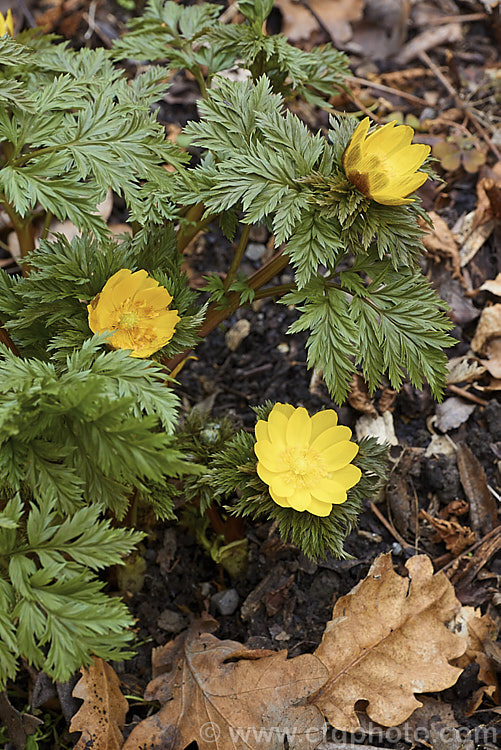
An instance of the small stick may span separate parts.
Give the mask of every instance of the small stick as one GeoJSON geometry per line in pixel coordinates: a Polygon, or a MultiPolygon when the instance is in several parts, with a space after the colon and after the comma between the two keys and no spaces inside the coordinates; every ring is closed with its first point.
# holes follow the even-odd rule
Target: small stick
{"type": "Polygon", "coordinates": [[[452,384],[448,384],[447,387],[448,390],[460,396],[473,402],[483,406],[487,406],[488,401],[470,393],[469,391],[465,389],[452,384]]]}
{"type": "Polygon", "coordinates": [[[373,502],[374,501],[369,501],[369,505],[371,509],[374,514],[383,525],[395,539],[403,548],[411,548],[411,547],[396,530],[382,514],[373,502]]]}
{"type": "Polygon", "coordinates": [[[351,76],[346,79],[348,83],[357,83],[374,89],[379,90],[396,95],[411,102],[424,107],[428,106],[427,102],[423,99],[411,94],[409,94],[393,87],[371,81],[367,79],[353,76],[351,76]]]}
{"type": "Polygon", "coordinates": [[[452,564],[458,561],[463,557],[467,556],[475,550],[482,544],[486,541],[500,533],[499,532],[499,526],[495,527],[495,528],[474,544],[462,552],[461,554],[454,558],[448,563],[441,568],[436,572],[444,572],[452,566],[452,564]]]}

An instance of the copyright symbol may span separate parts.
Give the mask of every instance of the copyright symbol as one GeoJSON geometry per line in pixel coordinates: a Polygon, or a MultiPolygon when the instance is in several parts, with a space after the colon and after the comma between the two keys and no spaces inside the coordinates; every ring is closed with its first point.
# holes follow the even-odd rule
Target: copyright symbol
{"type": "Polygon", "coordinates": [[[219,725],[211,722],[206,722],[201,726],[200,731],[200,737],[203,741],[208,742],[216,742],[220,738],[221,732],[219,725]]]}

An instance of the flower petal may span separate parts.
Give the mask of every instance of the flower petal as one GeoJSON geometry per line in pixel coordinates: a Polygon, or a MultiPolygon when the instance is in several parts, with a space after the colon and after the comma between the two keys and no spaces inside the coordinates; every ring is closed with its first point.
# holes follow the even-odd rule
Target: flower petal
{"type": "Polygon", "coordinates": [[[296,491],[295,482],[292,474],[279,473],[275,473],[269,485],[273,493],[281,497],[285,497],[289,498],[296,491]]]}
{"type": "Polygon", "coordinates": [[[324,478],[315,483],[311,488],[311,494],[318,500],[325,503],[343,502],[345,500],[339,500],[340,497],[346,499],[346,494],[345,489],[342,484],[330,478],[324,478]]]}
{"type": "Polygon", "coordinates": [[[423,163],[431,151],[430,146],[423,144],[412,144],[398,151],[386,160],[387,166],[395,170],[395,173],[401,177],[415,172],[423,163]]]}
{"type": "Polygon", "coordinates": [[[343,166],[346,172],[347,172],[358,167],[356,166],[362,155],[362,145],[367,135],[367,133],[370,127],[370,121],[369,117],[365,117],[358,125],[353,134],[343,155],[343,166]]]}
{"type": "Polygon", "coordinates": [[[258,461],[256,469],[258,475],[262,480],[264,482],[269,486],[272,480],[272,479],[276,477],[277,472],[273,472],[267,469],[262,463],[263,462],[258,461]]]}
{"type": "Polygon", "coordinates": [[[255,432],[256,440],[264,440],[269,441],[268,423],[264,420],[258,420],[255,427],[255,432]]]}
{"type": "Polygon", "coordinates": [[[278,410],[275,406],[270,413],[268,419],[268,432],[270,437],[270,441],[279,445],[283,448],[285,448],[286,442],[286,434],[289,418],[284,414],[282,410],[278,410]]]}
{"type": "Polygon", "coordinates": [[[278,402],[273,407],[272,411],[277,411],[283,414],[288,418],[294,413],[295,409],[291,404],[286,404],[278,402]]]}
{"type": "Polygon", "coordinates": [[[272,492],[271,487],[270,490],[270,495],[272,498],[274,502],[275,502],[282,507],[291,507],[289,501],[289,499],[285,497],[281,497],[272,492]]]}
{"type": "Polygon", "coordinates": [[[337,425],[338,421],[338,414],[332,409],[327,409],[314,414],[311,418],[312,430],[310,438],[310,442],[312,442],[323,432],[328,429],[337,425]]]}
{"type": "Polygon", "coordinates": [[[311,501],[311,493],[306,490],[296,490],[294,494],[288,497],[288,501],[291,507],[297,511],[303,511],[307,509],[311,501]]]}
{"type": "Polygon", "coordinates": [[[346,466],[332,473],[331,478],[345,489],[349,489],[355,485],[360,481],[362,474],[360,468],[350,463],[346,466]]]}
{"type": "Polygon", "coordinates": [[[307,511],[312,514],[321,517],[325,517],[329,516],[332,510],[332,504],[330,503],[322,502],[312,497],[309,505],[307,511]]]}
{"type": "Polygon", "coordinates": [[[417,172],[392,183],[381,192],[377,191],[373,192],[372,196],[374,200],[385,205],[399,205],[405,203],[412,202],[413,199],[406,200],[405,197],[416,191],[428,178],[428,174],[421,172],[417,172]]]}
{"type": "Polygon", "coordinates": [[[328,448],[321,453],[321,455],[325,462],[329,472],[333,472],[338,470],[349,464],[358,453],[359,447],[357,444],[351,441],[346,440],[337,443],[328,448]]]}
{"type": "Polygon", "coordinates": [[[277,472],[281,470],[282,464],[281,451],[270,442],[264,440],[260,440],[255,444],[254,449],[255,453],[261,463],[262,462],[265,467],[271,471],[277,472]]]}
{"type": "Polygon", "coordinates": [[[291,416],[288,421],[286,433],[286,441],[288,446],[303,446],[307,445],[310,439],[311,431],[311,420],[307,411],[304,407],[298,407],[291,416]]]}
{"type": "Polygon", "coordinates": [[[378,128],[366,138],[364,146],[366,152],[370,152],[374,153],[379,151],[385,153],[390,150],[395,139],[395,133],[394,129],[397,123],[394,119],[383,126],[378,128]]]}
{"type": "Polygon", "coordinates": [[[352,431],[346,426],[342,425],[338,425],[322,432],[313,442],[311,445],[311,449],[318,452],[322,452],[331,446],[342,441],[349,441],[352,435],[352,431]]]}

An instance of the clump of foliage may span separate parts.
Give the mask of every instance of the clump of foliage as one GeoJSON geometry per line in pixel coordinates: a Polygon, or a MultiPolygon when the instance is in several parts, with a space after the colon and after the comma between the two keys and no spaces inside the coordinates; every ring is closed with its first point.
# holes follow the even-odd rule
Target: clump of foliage
{"type": "MultiPolygon", "coordinates": [[[[417,264],[422,248],[418,218],[426,216],[416,197],[404,205],[380,205],[347,178],[342,159],[357,126],[355,117],[332,117],[329,134],[312,133],[286,105],[296,95],[327,108],[333,87],[342,85],[348,69],[346,57],[329,46],[306,53],[291,46],[283,36],[267,36],[262,27],[272,7],[270,0],[238,3],[245,21],[229,26],[218,21],[221,5],[205,3],[185,7],[173,2],[150,0],[144,13],[112,50],[73,50],[33,31],[0,37],[0,200],[17,234],[24,261],[22,276],[0,275],[0,448],[0,687],[15,676],[21,657],[61,681],[96,654],[105,658],[123,657],[131,622],[123,603],[106,595],[97,572],[121,561],[138,543],[142,532],[126,527],[143,503],[163,519],[175,519],[174,500],[185,503],[183,517],[219,562],[235,539],[207,540],[207,517],[227,528],[233,518],[263,517],[278,521],[279,532],[312,557],[343,554],[342,541],[355,524],[362,499],[374,492],[385,474],[385,449],[372,440],[362,441],[355,463],[363,477],[327,518],[279,506],[256,472],[255,436],[224,422],[216,426],[203,417],[188,419],[177,432],[179,405],[172,376],[198,342],[241,306],[257,298],[276,297],[280,304],[295,305],[299,316],[288,332],[307,331],[308,365],[320,369],[332,399],[340,405],[346,397],[353,374],[360,369],[373,393],[384,376],[397,389],[407,376],[417,386],[426,381],[438,399],[443,390],[450,321],[417,264]],[[122,270],[143,270],[168,293],[179,319],[171,339],[147,360],[132,357],[130,349],[111,350],[109,330],[90,331],[88,308],[111,278],[122,270]],[[164,94],[168,70],[189,70],[200,84],[200,121],[189,123],[184,132],[201,157],[195,167],[185,152],[165,140],[164,131],[150,106],[164,94]],[[191,290],[181,268],[183,248],[210,221],[218,221],[229,242],[236,238],[234,258],[223,281],[211,268],[203,294],[191,290]],[[250,277],[239,273],[251,226],[263,223],[274,233],[275,255],[250,277]],[[124,197],[136,236],[111,238],[95,209],[109,189],[124,197]],[[52,217],[71,220],[83,234],[70,242],[62,236],[47,242],[52,217]],[[130,82],[116,62],[125,57],[158,62],[130,82]],[[219,74],[237,63],[249,72],[247,81],[233,82],[219,74]],[[284,287],[273,280],[290,263],[295,280],[284,287]]],[[[122,324],[134,337],[131,313],[122,324]]],[[[258,415],[263,419],[273,405],[265,405],[258,415]]]]}

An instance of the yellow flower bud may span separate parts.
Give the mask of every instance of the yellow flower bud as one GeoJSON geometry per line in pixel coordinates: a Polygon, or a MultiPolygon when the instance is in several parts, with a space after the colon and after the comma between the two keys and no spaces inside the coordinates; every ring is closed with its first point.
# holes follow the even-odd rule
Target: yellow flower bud
{"type": "Polygon", "coordinates": [[[113,332],[109,344],[116,349],[130,349],[133,357],[143,358],[148,357],[163,347],[172,339],[176,325],[180,320],[177,310],[168,309],[172,299],[171,294],[144,270],[133,272],[128,269],[121,269],[110,278],[101,291],[88,305],[89,327],[95,333],[113,332]]]}
{"type": "Polygon", "coordinates": [[[427,180],[427,174],[416,171],[423,163],[430,151],[429,145],[411,143],[414,133],[414,129],[406,125],[397,125],[395,121],[391,121],[368,136],[370,121],[367,116],[357,127],[343,155],[343,165],[346,175],[350,181],[362,194],[383,205],[398,205],[410,203],[414,200],[406,197],[419,188],[427,180]]]}
{"type": "Polygon", "coordinates": [[[3,14],[0,11],[0,36],[3,36],[8,33],[12,37],[14,37],[14,31],[13,18],[12,13],[10,7],[7,11],[5,18],[3,14]]]}
{"type": "Polygon", "coordinates": [[[258,420],[255,430],[256,439],[255,452],[258,459],[257,472],[262,481],[268,485],[271,498],[280,506],[324,517],[330,515],[333,505],[345,502],[347,498],[347,490],[357,484],[362,474],[360,469],[351,463],[359,451],[358,445],[350,440],[352,434],[350,428],[337,424],[337,413],[333,410],[320,411],[311,418],[304,407],[295,408],[289,404],[276,403],[266,420],[258,420]]]}

